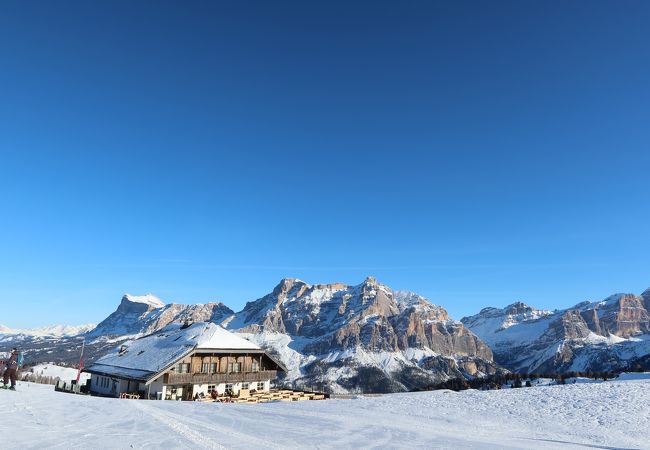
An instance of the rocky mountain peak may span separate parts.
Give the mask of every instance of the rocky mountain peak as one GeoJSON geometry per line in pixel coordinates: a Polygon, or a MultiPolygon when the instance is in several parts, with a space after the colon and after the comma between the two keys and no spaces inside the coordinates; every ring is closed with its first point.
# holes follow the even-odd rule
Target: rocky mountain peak
{"type": "Polygon", "coordinates": [[[280,281],[276,286],[273,291],[276,292],[286,292],[292,288],[294,284],[295,284],[301,280],[294,278],[284,278],[280,280],[280,281]]]}
{"type": "Polygon", "coordinates": [[[145,295],[139,296],[132,295],[127,293],[123,295],[121,303],[127,305],[136,304],[145,305],[148,307],[157,308],[161,308],[165,306],[164,302],[154,295],[149,293],[145,295]]]}
{"type": "Polygon", "coordinates": [[[650,312],[650,288],[646,289],[641,295],[644,301],[645,308],[650,312]]]}
{"type": "Polygon", "coordinates": [[[274,296],[282,299],[287,296],[289,296],[292,290],[297,289],[305,289],[309,287],[305,282],[296,278],[283,278],[273,290],[272,293],[274,296]]]}
{"type": "Polygon", "coordinates": [[[417,348],[421,352],[450,357],[456,355],[489,361],[492,357],[490,350],[460,323],[450,320],[444,309],[431,303],[423,297],[411,292],[397,292],[379,282],[373,277],[368,277],[359,285],[350,286],[339,283],[308,285],[285,280],[270,294],[247,304],[245,308],[226,324],[229,329],[257,333],[261,331],[286,334],[295,338],[307,338],[305,346],[302,350],[305,354],[321,355],[333,353],[353,355],[357,352],[383,352],[398,354],[417,348]]]}
{"type": "Polygon", "coordinates": [[[482,308],[476,316],[493,316],[499,314],[501,314],[501,309],[495,307],[489,306],[490,307],[486,307],[482,308]]]}
{"type": "Polygon", "coordinates": [[[378,283],[376,278],[372,276],[367,276],[363,282],[362,284],[368,286],[376,286],[380,283],[378,283]]]}
{"type": "Polygon", "coordinates": [[[171,303],[166,304],[153,294],[138,296],[125,294],[116,310],[105,319],[93,330],[88,333],[90,337],[126,335],[144,335],[157,330],[173,322],[189,321],[194,322],[207,321],[218,322],[235,313],[221,302],[188,305],[171,303]]]}
{"type": "Polygon", "coordinates": [[[514,370],[560,372],[568,370],[593,371],[606,370],[625,366],[625,360],[634,358],[647,352],[647,338],[650,334],[650,289],[640,296],[618,293],[596,302],[585,301],[567,309],[551,311],[540,311],[518,302],[500,310],[490,308],[484,309],[478,314],[462,320],[464,324],[492,347],[496,361],[514,370]]]}
{"type": "Polygon", "coordinates": [[[505,307],[504,310],[505,313],[510,315],[531,313],[537,310],[524,303],[520,301],[516,302],[511,304],[505,307]]]}
{"type": "Polygon", "coordinates": [[[592,305],[592,302],[588,301],[583,301],[579,303],[568,309],[579,309],[577,310],[583,309],[592,305]]]}

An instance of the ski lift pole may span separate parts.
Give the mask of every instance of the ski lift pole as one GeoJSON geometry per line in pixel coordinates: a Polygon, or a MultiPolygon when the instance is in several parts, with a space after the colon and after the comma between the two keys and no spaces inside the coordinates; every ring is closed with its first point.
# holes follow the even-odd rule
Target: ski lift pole
{"type": "Polygon", "coordinates": [[[77,378],[76,376],[77,385],[79,384],[81,371],[83,368],[83,356],[85,345],[85,338],[84,336],[82,343],[82,347],[81,351],[79,364],[78,369],[77,378]]]}

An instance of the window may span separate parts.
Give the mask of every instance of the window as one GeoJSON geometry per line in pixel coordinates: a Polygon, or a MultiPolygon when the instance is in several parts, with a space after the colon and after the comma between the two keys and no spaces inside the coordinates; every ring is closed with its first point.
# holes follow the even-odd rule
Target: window
{"type": "Polygon", "coordinates": [[[259,372],[259,362],[257,360],[253,360],[252,363],[252,372],[259,372]]]}
{"type": "Polygon", "coordinates": [[[217,363],[211,363],[210,366],[210,373],[215,374],[213,373],[217,373],[217,363]]]}
{"type": "Polygon", "coordinates": [[[264,389],[264,382],[258,382],[257,385],[257,390],[259,391],[263,391],[264,389]]]}
{"type": "Polygon", "coordinates": [[[208,363],[202,363],[201,369],[201,373],[209,373],[210,364],[208,363]]]}
{"type": "Polygon", "coordinates": [[[165,398],[165,400],[176,400],[177,398],[178,392],[177,388],[173,387],[169,387],[166,391],[165,398]]]}
{"type": "Polygon", "coordinates": [[[233,389],[234,385],[231,383],[229,383],[225,385],[225,394],[228,395],[233,395],[233,389]]]}
{"type": "Polygon", "coordinates": [[[99,377],[98,380],[99,387],[106,388],[110,387],[109,386],[109,378],[105,377],[99,377]]]}
{"type": "Polygon", "coordinates": [[[110,386],[110,378],[106,377],[101,377],[100,380],[100,387],[107,388],[111,387],[110,386]]]}
{"type": "Polygon", "coordinates": [[[216,391],[216,385],[208,385],[208,387],[207,391],[209,394],[215,391],[216,391]]]}
{"type": "Polygon", "coordinates": [[[244,382],[243,384],[242,382],[241,388],[244,389],[249,389],[249,383],[244,382]]]}
{"type": "Polygon", "coordinates": [[[235,372],[233,373],[241,372],[241,363],[234,363],[230,362],[229,364],[228,362],[228,372],[235,372]]]}
{"type": "Polygon", "coordinates": [[[179,363],[177,366],[177,372],[180,373],[189,373],[190,364],[188,363],[179,363]]]}

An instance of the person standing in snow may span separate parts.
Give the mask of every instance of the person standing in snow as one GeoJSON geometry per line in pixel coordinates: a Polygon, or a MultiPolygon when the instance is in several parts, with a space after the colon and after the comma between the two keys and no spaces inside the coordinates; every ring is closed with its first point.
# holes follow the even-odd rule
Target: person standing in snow
{"type": "Polygon", "coordinates": [[[18,369],[23,363],[23,357],[21,352],[17,348],[13,348],[11,354],[9,358],[5,363],[6,368],[4,374],[3,381],[4,385],[3,388],[7,389],[8,382],[11,382],[10,390],[15,390],[16,380],[16,376],[18,369]]]}

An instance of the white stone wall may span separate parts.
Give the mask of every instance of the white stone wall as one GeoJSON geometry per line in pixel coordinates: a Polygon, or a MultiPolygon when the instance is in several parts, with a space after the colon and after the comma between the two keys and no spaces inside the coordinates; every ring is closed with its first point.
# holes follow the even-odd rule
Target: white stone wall
{"type": "MultiPolygon", "coordinates": [[[[226,383],[220,383],[218,384],[198,384],[194,385],[192,393],[192,397],[197,394],[202,394],[205,396],[209,396],[208,392],[209,386],[215,385],[217,391],[219,395],[223,395],[226,390],[226,383]]],[[[248,382],[248,389],[257,391],[258,392],[268,392],[270,388],[270,380],[267,380],[260,383],[264,384],[262,389],[258,389],[258,382],[248,382]]],[[[246,383],[239,382],[237,383],[232,383],[234,388],[232,388],[234,395],[238,395],[239,392],[243,387],[246,383]]]]}
{"type": "Polygon", "coordinates": [[[91,374],[91,392],[103,395],[119,395],[119,382],[112,378],[94,374],[91,374]],[[108,380],[107,385],[104,385],[103,380],[108,380]]]}
{"type": "Polygon", "coordinates": [[[161,393],[161,398],[165,399],[164,398],[164,391],[163,376],[161,376],[149,384],[149,387],[144,389],[147,393],[147,389],[154,398],[156,398],[157,393],[161,393]]]}
{"type": "Polygon", "coordinates": [[[146,393],[147,389],[146,385],[137,381],[132,381],[111,377],[104,377],[106,376],[91,374],[91,392],[96,394],[113,396],[118,397],[122,392],[135,393],[142,391],[146,393]],[[108,380],[107,387],[103,381],[103,380],[108,380]]]}

